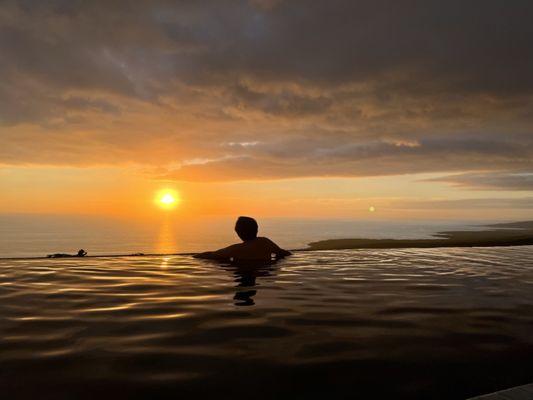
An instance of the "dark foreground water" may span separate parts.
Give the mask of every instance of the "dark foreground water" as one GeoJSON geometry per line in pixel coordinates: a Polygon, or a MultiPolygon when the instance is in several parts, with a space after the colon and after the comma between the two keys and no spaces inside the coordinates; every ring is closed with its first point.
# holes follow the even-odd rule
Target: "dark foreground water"
{"type": "Polygon", "coordinates": [[[219,265],[182,256],[0,261],[0,387],[3,398],[67,399],[122,398],[353,398],[391,398],[458,399],[533,381],[533,247],[516,248],[383,250],[301,252],[273,266],[253,270],[219,265]]]}

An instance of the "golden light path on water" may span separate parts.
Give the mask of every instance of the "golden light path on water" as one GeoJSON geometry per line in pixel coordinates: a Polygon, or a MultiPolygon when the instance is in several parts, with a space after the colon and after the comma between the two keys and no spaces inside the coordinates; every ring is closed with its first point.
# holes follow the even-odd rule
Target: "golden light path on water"
{"type": "Polygon", "coordinates": [[[171,253],[175,253],[177,250],[177,245],[175,235],[173,228],[172,220],[169,218],[165,218],[161,223],[156,245],[156,253],[160,254],[171,253]]]}

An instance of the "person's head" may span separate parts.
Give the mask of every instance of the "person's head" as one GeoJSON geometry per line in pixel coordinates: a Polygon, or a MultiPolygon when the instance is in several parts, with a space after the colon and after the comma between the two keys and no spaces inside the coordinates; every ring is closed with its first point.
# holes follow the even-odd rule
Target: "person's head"
{"type": "Polygon", "coordinates": [[[255,219],[248,217],[244,216],[240,216],[236,221],[235,230],[238,236],[244,241],[252,240],[257,237],[258,229],[258,225],[255,219]]]}
{"type": "Polygon", "coordinates": [[[84,249],[80,249],[77,254],[78,257],[82,257],[86,255],[87,253],[84,249]]]}

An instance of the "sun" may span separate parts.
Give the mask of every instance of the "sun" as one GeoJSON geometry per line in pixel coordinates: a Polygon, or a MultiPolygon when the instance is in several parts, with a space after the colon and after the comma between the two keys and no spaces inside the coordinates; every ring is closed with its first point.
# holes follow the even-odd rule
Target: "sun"
{"type": "Polygon", "coordinates": [[[171,194],[167,193],[160,199],[161,203],[168,205],[173,203],[177,200],[171,194]]]}
{"type": "Polygon", "coordinates": [[[175,208],[179,204],[180,200],[179,193],[176,191],[168,189],[165,189],[158,192],[156,196],[156,203],[162,208],[168,210],[175,208]]]}

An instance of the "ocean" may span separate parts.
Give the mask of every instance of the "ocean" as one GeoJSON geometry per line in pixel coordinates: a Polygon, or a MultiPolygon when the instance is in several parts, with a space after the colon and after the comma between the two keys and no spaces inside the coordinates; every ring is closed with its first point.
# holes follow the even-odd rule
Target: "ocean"
{"type": "MultiPolygon", "coordinates": [[[[182,219],[170,216],[167,218],[154,221],[83,216],[24,215],[0,215],[0,258],[13,257],[41,257],[51,253],[75,253],[82,248],[92,255],[147,253],[174,253],[195,252],[219,248],[239,241],[233,229],[236,217],[182,219]]],[[[260,235],[268,236],[281,246],[289,249],[304,248],[309,242],[326,239],[347,238],[387,238],[406,239],[429,238],[434,233],[447,230],[471,230],[482,229],[480,221],[392,221],[345,219],[301,219],[279,218],[258,218],[260,226],[260,235]]]]}

